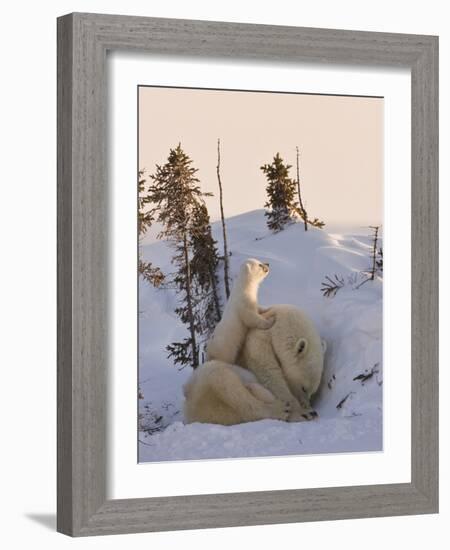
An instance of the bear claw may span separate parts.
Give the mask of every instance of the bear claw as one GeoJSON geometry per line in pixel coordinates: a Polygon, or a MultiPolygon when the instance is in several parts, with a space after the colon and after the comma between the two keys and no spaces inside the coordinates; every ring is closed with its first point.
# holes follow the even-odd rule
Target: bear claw
{"type": "Polygon", "coordinates": [[[302,417],[309,421],[310,420],[311,420],[318,417],[318,415],[316,411],[313,410],[306,413],[301,414],[302,417]]]}

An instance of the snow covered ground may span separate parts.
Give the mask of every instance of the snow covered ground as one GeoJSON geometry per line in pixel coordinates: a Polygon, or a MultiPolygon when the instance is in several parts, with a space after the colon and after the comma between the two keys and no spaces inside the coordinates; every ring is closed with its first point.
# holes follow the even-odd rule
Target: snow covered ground
{"type": "MultiPolygon", "coordinates": [[[[173,291],[157,289],[144,282],[140,282],[139,365],[140,390],[143,398],[139,400],[140,419],[139,458],[141,462],[153,461],[309,454],[382,450],[382,281],[379,277],[356,288],[365,278],[360,272],[370,267],[371,242],[370,229],[362,227],[337,233],[326,226],[323,230],[311,228],[306,233],[300,222],[275,235],[267,230],[263,210],[258,210],[227,219],[228,244],[231,251],[231,271],[234,275],[243,261],[250,256],[270,263],[271,272],[260,289],[259,300],[263,306],[280,303],[297,305],[311,316],[328,346],[322,385],[313,404],[320,417],[312,422],[289,423],[273,420],[266,420],[228,427],[208,424],[184,425],[182,415],[182,386],[191,373],[189,366],[179,371],[166,356],[165,345],[183,338],[188,334],[174,313],[177,299],[173,291]],[[325,298],[320,289],[326,276],[334,277],[335,273],[346,283],[334,297],[325,298]]],[[[157,241],[143,247],[143,257],[153,262],[166,273],[173,271],[170,262],[171,253],[165,242],[157,241]]],[[[220,222],[213,223],[213,233],[222,251],[220,222]]]]}

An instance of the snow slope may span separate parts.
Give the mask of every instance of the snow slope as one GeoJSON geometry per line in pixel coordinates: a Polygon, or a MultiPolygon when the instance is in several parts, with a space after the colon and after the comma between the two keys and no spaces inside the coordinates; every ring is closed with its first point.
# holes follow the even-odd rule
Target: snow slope
{"type": "MultiPolygon", "coordinates": [[[[270,263],[271,271],[261,288],[259,298],[262,305],[289,303],[300,307],[311,316],[328,346],[322,383],[314,404],[319,416],[317,421],[296,423],[266,420],[229,427],[205,424],[184,425],[182,417],[182,385],[191,373],[190,367],[179,370],[166,357],[165,344],[186,337],[186,329],[174,314],[177,298],[172,290],[156,289],[146,283],[140,283],[140,360],[139,371],[140,389],[143,399],[139,400],[140,419],[139,448],[140,462],[151,461],[239,457],[382,450],[382,281],[379,277],[356,288],[366,277],[360,273],[370,266],[371,240],[367,227],[335,234],[327,228],[321,230],[310,228],[306,233],[302,224],[294,224],[278,234],[272,234],[267,230],[263,210],[258,210],[227,219],[227,230],[231,260],[231,273],[236,274],[240,265],[247,257],[255,257],[270,263]],[[343,277],[345,284],[332,299],[324,297],[320,291],[325,275],[343,277]],[[372,374],[367,380],[356,376],[372,374]]],[[[166,243],[159,241],[143,247],[143,256],[157,265],[166,273],[173,269],[170,264],[171,253],[166,243]]],[[[213,223],[213,232],[221,250],[221,223],[213,223]]]]}

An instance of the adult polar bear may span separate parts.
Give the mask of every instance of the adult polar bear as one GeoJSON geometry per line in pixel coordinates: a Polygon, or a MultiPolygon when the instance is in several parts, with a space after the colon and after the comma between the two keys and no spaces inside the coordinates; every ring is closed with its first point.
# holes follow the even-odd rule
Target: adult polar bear
{"type": "Polygon", "coordinates": [[[288,421],[291,413],[291,405],[275,398],[271,393],[258,383],[256,378],[250,371],[231,364],[216,360],[211,360],[198,367],[191,376],[183,388],[185,396],[184,411],[184,418],[186,423],[198,422],[230,425],[269,418],[288,421]]]}
{"type": "Polygon", "coordinates": [[[323,370],[325,348],[314,325],[302,311],[292,305],[277,305],[270,308],[271,314],[275,313],[275,322],[269,330],[252,329],[248,332],[236,363],[242,368],[217,360],[207,362],[196,370],[184,388],[185,398],[184,414],[186,423],[197,422],[225,424],[234,424],[267,418],[273,418],[291,421],[309,420],[317,416],[310,406],[310,398],[318,389],[323,370]]]}
{"type": "Polygon", "coordinates": [[[311,398],[318,390],[322,376],[326,349],[326,343],[321,339],[317,330],[312,322],[303,311],[293,305],[276,305],[271,307],[277,321],[269,331],[252,330],[248,333],[246,341],[237,361],[239,365],[248,369],[254,374],[260,384],[269,391],[277,399],[291,404],[292,411],[288,420],[292,421],[308,419],[317,415],[311,408],[311,398]]]}

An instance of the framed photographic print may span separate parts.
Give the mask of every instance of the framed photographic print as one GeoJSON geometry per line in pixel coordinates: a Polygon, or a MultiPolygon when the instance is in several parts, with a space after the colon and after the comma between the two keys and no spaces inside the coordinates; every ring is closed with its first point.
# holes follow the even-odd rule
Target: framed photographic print
{"type": "Polygon", "coordinates": [[[140,404],[139,460],[146,461],[382,450],[382,309],[383,241],[382,233],[383,145],[383,98],[267,92],[139,86],[138,93],[140,200],[139,374],[140,404]],[[299,423],[317,416],[321,422],[299,423]],[[227,365],[246,366],[231,371],[227,365]]]}
{"type": "Polygon", "coordinates": [[[58,20],[58,530],[72,536],[305,521],[438,512],[437,227],[437,86],[437,37],[71,13],[58,20]]]}

